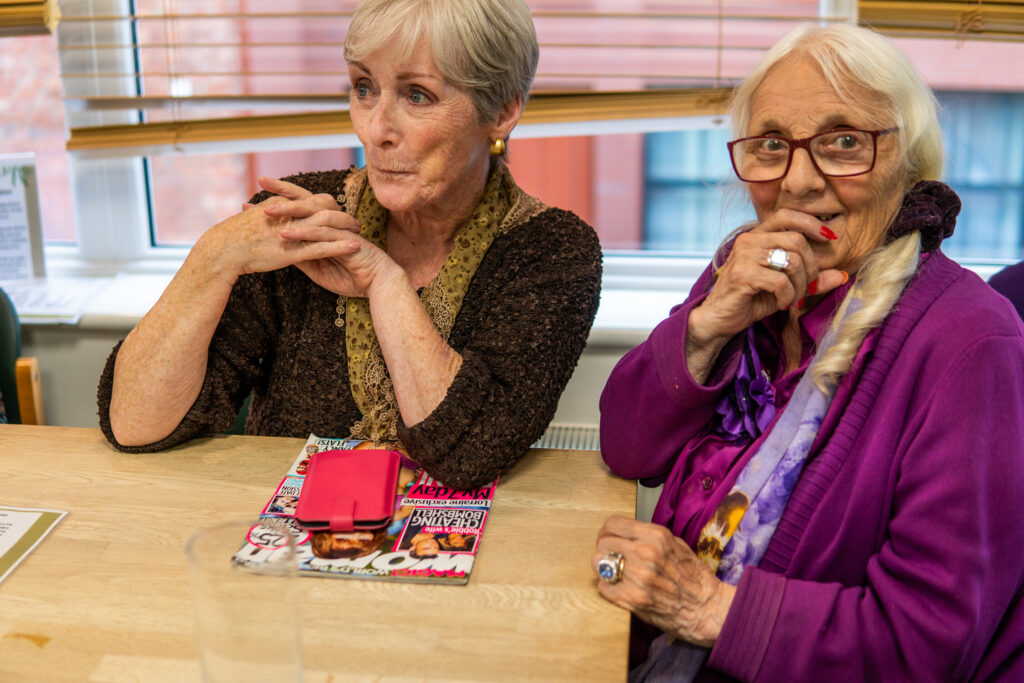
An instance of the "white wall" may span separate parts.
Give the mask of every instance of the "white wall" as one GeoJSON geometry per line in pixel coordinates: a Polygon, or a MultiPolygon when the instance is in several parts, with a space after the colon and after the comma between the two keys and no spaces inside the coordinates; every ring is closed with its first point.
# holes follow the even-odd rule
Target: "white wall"
{"type": "Polygon", "coordinates": [[[44,408],[47,424],[57,426],[98,427],[96,393],[100,372],[115,343],[126,334],[127,330],[85,329],[71,325],[22,325],[22,355],[38,357],[40,364],[44,408]]]}
{"type": "MultiPolygon", "coordinates": [[[[101,329],[64,325],[23,325],[23,355],[35,356],[40,360],[45,409],[48,424],[62,426],[97,427],[96,392],[100,372],[115,343],[127,333],[128,329],[101,329]]],[[[595,339],[586,349],[561,401],[555,419],[556,423],[599,424],[597,402],[602,388],[616,361],[630,347],[616,342],[609,344],[595,339]]]]}

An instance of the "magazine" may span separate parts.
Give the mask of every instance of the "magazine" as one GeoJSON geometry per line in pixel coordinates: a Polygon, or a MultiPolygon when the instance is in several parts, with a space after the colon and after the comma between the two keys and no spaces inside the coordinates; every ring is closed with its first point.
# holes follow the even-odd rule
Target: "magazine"
{"type": "Polygon", "coordinates": [[[306,530],[300,527],[294,517],[311,455],[320,451],[355,449],[361,442],[357,440],[327,438],[310,435],[302,450],[262,510],[259,521],[250,531],[243,547],[235,556],[236,562],[248,565],[260,565],[283,546],[284,533],[294,534],[298,548],[301,574],[306,575],[461,585],[468,582],[494,495],[496,481],[480,488],[463,491],[452,489],[436,481],[409,459],[403,457],[395,499],[395,510],[391,523],[382,530],[339,533],[306,530]]]}

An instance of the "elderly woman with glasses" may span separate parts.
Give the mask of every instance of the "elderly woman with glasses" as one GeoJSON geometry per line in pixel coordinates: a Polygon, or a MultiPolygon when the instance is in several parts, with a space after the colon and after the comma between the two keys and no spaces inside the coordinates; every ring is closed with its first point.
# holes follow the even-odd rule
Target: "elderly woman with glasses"
{"type": "Polygon", "coordinates": [[[731,119],[738,139],[728,145],[736,173],[747,189],[758,220],[725,242],[686,300],[614,369],[601,398],[602,455],[616,474],[664,486],[650,523],[611,517],[600,531],[592,561],[601,594],[655,628],[631,675],[632,680],[881,681],[1024,680],[1024,518],[1019,501],[1024,485],[1024,329],[1009,304],[938,249],[953,229],[960,200],[941,182],[942,149],[933,96],[892,42],[864,28],[802,26],[773,47],[735,94],[731,119]]]}

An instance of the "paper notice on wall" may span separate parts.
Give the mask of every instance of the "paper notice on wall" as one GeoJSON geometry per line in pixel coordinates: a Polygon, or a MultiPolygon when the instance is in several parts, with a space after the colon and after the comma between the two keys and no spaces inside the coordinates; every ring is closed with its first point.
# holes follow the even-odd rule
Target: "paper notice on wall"
{"type": "Polygon", "coordinates": [[[78,323],[85,307],[114,280],[110,278],[71,278],[50,277],[27,280],[7,281],[0,279],[0,286],[12,301],[22,323],[27,324],[58,323],[73,324],[78,323]]]}
{"type": "Polygon", "coordinates": [[[11,280],[28,279],[45,275],[42,249],[42,241],[38,194],[36,180],[34,154],[17,154],[13,155],[0,155],[0,280],[11,280]]]}

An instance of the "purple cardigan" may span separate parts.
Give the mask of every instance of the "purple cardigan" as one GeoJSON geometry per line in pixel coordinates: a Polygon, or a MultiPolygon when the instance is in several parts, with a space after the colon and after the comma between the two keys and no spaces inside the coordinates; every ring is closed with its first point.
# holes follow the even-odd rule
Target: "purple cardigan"
{"type": "MultiPolygon", "coordinates": [[[[926,258],[909,287],[838,390],[804,470],[759,567],[746,568],[722,632],[698,680],[860,680],[885,681],[1024,680],[1024,508],[1019,501],[1024,488],[1024,327],[1009,304],[972,274],[938,253],[926,258]]],[[[703,298],[710,276],[706,272],[687,301],[616,365],[601,398],[602,455],[613,471],[628,478],[665,479],[676,468],[694,468],[677,457],[687,444],[706,435],[716,401],[726,382],[707,387],[694,383],[686,368],[683,352],[688,312],[703,298]]]]}

